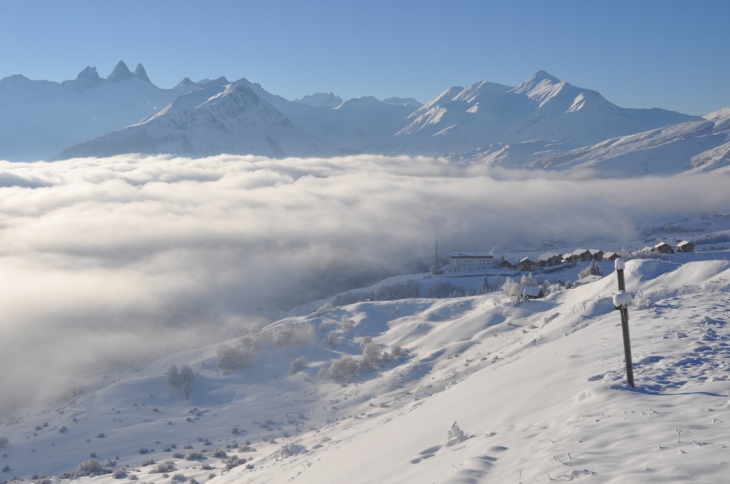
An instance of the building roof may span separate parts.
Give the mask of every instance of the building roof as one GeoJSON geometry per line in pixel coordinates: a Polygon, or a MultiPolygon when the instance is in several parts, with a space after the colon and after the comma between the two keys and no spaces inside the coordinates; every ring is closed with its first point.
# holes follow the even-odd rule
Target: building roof
{"type": "Polygon", "coordinates": [[[579,256],[589,251],[585,249],[580,249],[580,248],[573,251],[571,255],[574,255],[579,256]]]}
{"type": "Polygon", "coordinates": [[[536,262],[531,258],[529,257],[525,257],[519,260],[521,261],[518,262],[522,263],[526,261],[528,261],[534,263],[536,262]]]}
{"type": "Polygon", "coordinates": [[[659,248],[664,246],[671,247],[666,242],[662,241],[654,246],[654,248],[659,248]]]}
{"type": "Polygon", "coordinates": [[[609,251],[604,253],[604,257],[610,257],[614,255],[618,255],[617,253],[609,251]]]}
{"type": "Polygon", "coordinates": [[[598,253],[603,253],[603,251],[599,249],[589,249],[589,252],[593,255],[597,254],[598,253]]]}
{"type": "Polygon", "coordinates": [[[450,258],[492,258],[494,257],[492,253],[482,252],[450,252],[449,255],[450,258]]]}
{"type": "Polygon", "coordinates": [[[546,261],[554,257],[558,257],[558,258],[562,257],[562,255],[558,253],[548,252],[543,254],[542,254],[536,259],[539,261],[546,261]]]}
{"type": "Polygon", "coordinates": [[[691,243],[693,242],[688,241],[684,240],[686,241],[682,241],[676,245],[678,246],[676,247],[682,247],[688,245],[695,245],[691,243]]]}

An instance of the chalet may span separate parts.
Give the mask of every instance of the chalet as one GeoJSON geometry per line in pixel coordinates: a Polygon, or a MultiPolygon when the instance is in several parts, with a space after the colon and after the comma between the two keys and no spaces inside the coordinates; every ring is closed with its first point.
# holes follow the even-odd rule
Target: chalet
{"type": "Polygon", "coordinates": [[[508,258],[510,259],[504,259],[500,261],[499,266],[501,268],[513,270],[517,269],[519,265],[519,262],[512,258],[508,258]]]}
{"type": "Polygon", "coordinates": [[[674,250],[665,242],[659,242],[661,243],[655,245],[652,249],[652,252],[659,254],[669,254],[674,253],[674,250]]]}
{"type": "Polygon", "coordinates": [[[521,271],[527,272],[531,272],[535,270],[537,266],[536,262],[529,258],[530,257],[526,257],[522,259],[519,262],[518,266],[521,271]]]}
{"type": "Polygon", "coordinates": [[[491,253],[475,252],[451,252],[449,255],[449,266],[451,271],[455,272],[476,271],[494,268],[498,266],[498,262],[491,253]]]}
{"type": "Polygon", "coordinates": [[[614,252],[606,252],[605,254],[604,252],[603,259],[605,261],[614,261],[620,257],[619,254],[618,254],[614,252]]]}
{"type": "Polygon", "coordinates": [[[589,251],[591,255],[593,260],[599,261],[603,259],[604,252],[598,249],[590,249],[589,251]]]}
{"type": "Polygon", "coordinates": [[[540,255],[537,260],[537,265],[541,267],[553,266],[561,263],[563,258],[562,254],[549,252],[540,255]]]}
{"type": "Polygon", "coordinates": [[[676,245],[677,252],[693,252],[694,250],[694,244],[691,242],[687,241],[683,241],[679,243],[676,245]]]}
{"type": "Polygon", "coordinates": [[[590,251],[583,249],[576,249],[574,252],[565,257],[566,260],[573,263],[583,261],[590,261],[593,257],[590,251]]]}
{"type": "Polygon", "coordinates": [[[530,299],[535,299],[544,297],[544,291],[542,287],[535,287],[527,286],[520,288],[520,294],[525,296],[530,299]]]}

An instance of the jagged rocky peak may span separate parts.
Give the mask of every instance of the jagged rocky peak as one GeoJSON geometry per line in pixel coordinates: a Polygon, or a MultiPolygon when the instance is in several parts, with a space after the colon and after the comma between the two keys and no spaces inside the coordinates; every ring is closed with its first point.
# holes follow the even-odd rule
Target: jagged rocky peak
{"type": "Polygon", "coordinates": [[[148,76],[144,67],[141,63],[138,63],[135,70],[133,74],[137,77],[147,82],[151,83],[151,82],[148,76]]]}
{"type": "Polygon", "coordinates": [[[77,80],[87,80],[100,81],[101,79],[95,67],[88,66],[82,70],[77,76],[77,80]]]}
{"type": "Polygon", "coordinates": [[[343,101],[340,97],[331,93],[316,93],[311,95],[307,95],[300,99],[293,100],[294,102],[311,106],[316,107],[333,108],[339,106],[343,101]]]}
{"type": "Polygon", "coordinates": [[[107,78],[107,80],[112,81],[119,81],[129,79],[135,75],[129,70],[127,66],[124,62],[120,60],[115,67],[111,73],[107,78]]]}

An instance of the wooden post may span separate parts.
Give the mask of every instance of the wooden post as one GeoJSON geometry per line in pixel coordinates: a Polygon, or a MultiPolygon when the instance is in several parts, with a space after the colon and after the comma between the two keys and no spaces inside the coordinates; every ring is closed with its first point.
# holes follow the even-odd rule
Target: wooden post
{"type": "Polygon", "coordinates": [[[619,294],[614,297],[614,304],[616,309],[620,311],[621,316],[623,341],[625,356],[627,381],[632,388],[635,387],[634,382],[629,327],[628,305],[630,301],[630,295],[628,298],[624,297],[625,293],[625,284],[624,273],[625,261],[619,258],[615,260],[615,265],[618,281],[619,294]]]}

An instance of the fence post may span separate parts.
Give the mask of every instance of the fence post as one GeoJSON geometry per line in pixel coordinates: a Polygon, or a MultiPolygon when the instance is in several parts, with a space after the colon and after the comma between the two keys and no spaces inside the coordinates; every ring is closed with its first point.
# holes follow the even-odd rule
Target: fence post
{"type": "Polygon", "coordinates": [[[625,282],[624,275],[625,261],[620,258],[615,260],[615,268],[617,273],[619,293],[615,295],[613,299],[614,303],[615,309],[620,311],[622,324],[623,341],[625,356],[627,381],[632,388],[635,387],[634,382],[629,329],[628,305],[630,304],[632,298],[631,295],[625,292],[625,282]]]}

